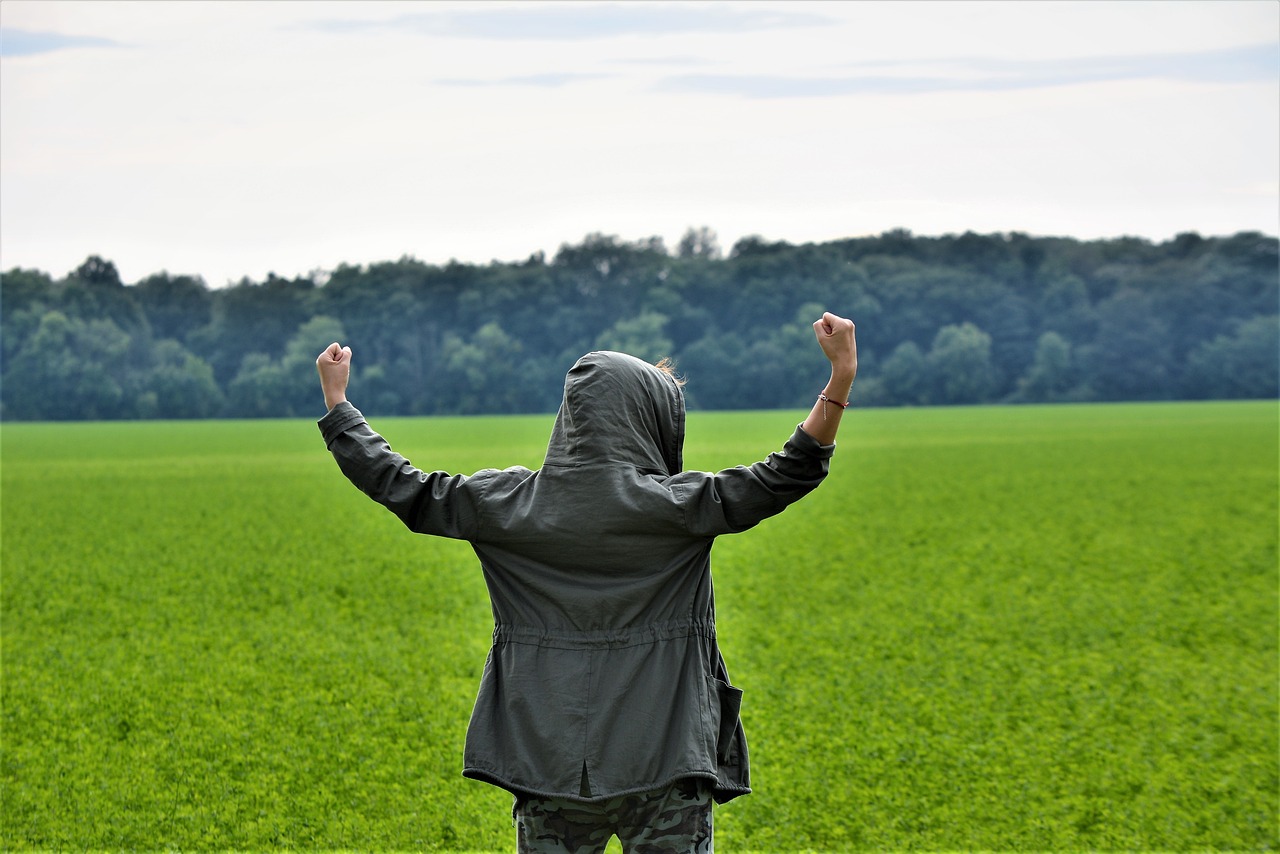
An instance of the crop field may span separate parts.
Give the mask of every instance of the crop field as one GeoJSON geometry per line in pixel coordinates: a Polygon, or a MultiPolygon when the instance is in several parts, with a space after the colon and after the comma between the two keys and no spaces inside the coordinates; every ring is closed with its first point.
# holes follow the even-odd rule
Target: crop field
{"type": "MultiPolygon", "coordinates": [[[[714,552],[721,644],[735,682],[742,687],[755,793],[716,810],[717,847],[722,851],[959,850],[1261,850],[1278,848],[1278,411],[1273,402],[850,410],[827,483],[801,503],[747,533],[718,541],[714,552]]],[[[508,794],[460,777],[463,735],[489,642],[491,618],[482,577],[466,544],[414,536],[342,479],[311,421],[5,424],[0,435],[2,725],[0,847],[6,850],[515,850],[508,794]]],[[[371,420],[418,466],[458,471],[541,462],[551,416],[371,420]]],[[[685,464],[708,470],[755,461],[782,444],[801,413],[691,413],[685,464]]]]}

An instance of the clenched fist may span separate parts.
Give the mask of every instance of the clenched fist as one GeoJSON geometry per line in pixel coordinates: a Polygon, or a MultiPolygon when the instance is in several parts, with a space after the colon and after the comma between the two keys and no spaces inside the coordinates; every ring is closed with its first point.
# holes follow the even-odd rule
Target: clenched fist
{"type": "Polygon", "coordinates": [[[316,362],[326,405],[329,409],[346,400],[346,389],[349,382],[352,353],[350,347],[342,347],[335,341],[319,355],[316,362]]]}
{"type": "Polygon", "coordinates": [[[833,378],[846,379],[851,384],[857,373],[857,353],[854,321],[826,311],[819,320],[814,322],[813,327],[819,344],[832,365],[833,378]]]}

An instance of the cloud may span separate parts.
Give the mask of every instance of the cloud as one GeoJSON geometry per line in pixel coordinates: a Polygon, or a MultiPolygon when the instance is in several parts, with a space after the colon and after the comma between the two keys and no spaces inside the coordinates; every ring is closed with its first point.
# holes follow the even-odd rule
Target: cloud
{"type": "Polygon", "coordinates": [[[635,57],[611,59],[606,61],[616,65],[645,66],[680,65],[687,66],[704,66],[713,65],[719,63],[705,58],[686,55],[658,57],[635,57]]]}
{"type": "Polygon", "coordinates": [[[993,60],[968,60],[966,64],[973,70],[990,73],[1010,81],[1013,86],[1066,85],[1075,83],[1148,78],[1160,78],[1196,82],[1226,83],[1280,80],[1280,43],[1267,43],[1199,52],[1025,62],[993,60]]]}
{"type": "Polygon", "coordinates": [[[308,28],[336,32],[376,29],[409,30],[432,35],[493,40],[589,40],[641,35],[666,35],[751,32],[772,29],[831,25],[837,23],[834,19],[815,14],[785,11],[777,7],[735,7],[719,4],[699,5],[685,3],[595,4],[573,3],[565,5],[494,7],[478,4],[473,8],[407,14],[383,21],[330,20],[309,24],[308,28]]]}
{"type": "MultiPolygon", "coordinates": [[[[440,78],[433,81],[437,85],[456,87],[521,87],[560,88],[576,84],[616,78],[622,75],[611,73],[568,72],[546,72],[542,73],[488,78],[440,78]]],[[[711,62],[691,57],[650,58],[623,58],[605,61],[611,65],[631,68],[649,66],[706,66],[711,62]]]]}
{"type": "Polygon", "coordinates": [[[0,32],[0,57],[28,56],[60,50],[82,47],[117,47],[121,44],[113,40],[99,37],[77,36],[48,32],[39,32],[7,28],[2,28],[0,32]]]}
{"type": "Polygon", "coordinates": [[[902,95],[950,92],[996,92],[1143,79],[1164,79],[1203,83],[1280,82],[1280,44],[1271,43],[1200,52],[1032,61],[961,59],[929,64],[949,66],[949,73],[928,75],[897,75],[893,70],[913,68],[912,63],[891,61],[856,64],[856,67],[884,69],[890,73],[797,77],[770,75],[694,74],[668,76],[657,83],[658,91],[730,95],[754,98],[826,97],[862,94],[902,95]]]}
{"type": "Polygon", "coordinates": [[[544,74],[521,75],[490,79],[464,78],[451,78],[439,79],[434,82],[440,85],[466,87],[505,86],[527,86],[543,88],[559,88],[570,84],[608,78],[615,76],[607,74],[575,73],[542,73],[544,74]]]}

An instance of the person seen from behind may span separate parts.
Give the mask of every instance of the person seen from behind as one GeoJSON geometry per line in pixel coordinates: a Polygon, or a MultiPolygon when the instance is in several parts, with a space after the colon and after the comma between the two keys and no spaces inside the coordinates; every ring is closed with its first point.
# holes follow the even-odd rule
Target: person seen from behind
{"type": "Polygon", "coordinates": [[[542,468],[485,469],[468,476],[420,469],[391,449],[346,397],[353,351],[334,343],[318,356],[317,366],[328,412],[319,422],[320,432],[344,475],[365,494],[391,511],[413,532],[466,540],[477,555],[491,601],[495,629],[466,736],[463,774],[513,793],[518,851],[592,854],[617,835],[625,852],[712,852],[712,806],[751,792],[747,746],[739,716],[743,692],[732,684],[717,643],[710,554],[716,536],[746,531],[806,495],[824,480],[857,366],[854,323],[829,312],[812,325],[830,366],[830,378],[810,412],[780,449],[759,462],[712,473],[683,470],[685,421],[682,385],[665,361],[657,366],[617,352],[589,352],[570,368],[542,468]]]}

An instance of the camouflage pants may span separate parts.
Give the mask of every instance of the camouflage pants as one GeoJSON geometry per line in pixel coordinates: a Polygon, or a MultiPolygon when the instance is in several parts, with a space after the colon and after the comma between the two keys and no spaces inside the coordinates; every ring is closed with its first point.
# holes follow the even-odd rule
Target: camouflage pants
{"type": "Polygon", "coordinates": [[[515,810],[518,832],[518,853],[526,854],[601,854],[612,836],[618,837],[626,854],[713,854],[712,801],[709,784],[693,779],[686,779],[660,791],[618,797],[596,803],[585,803],[559,799],[528,798],[520,801],[515,810]]]}

